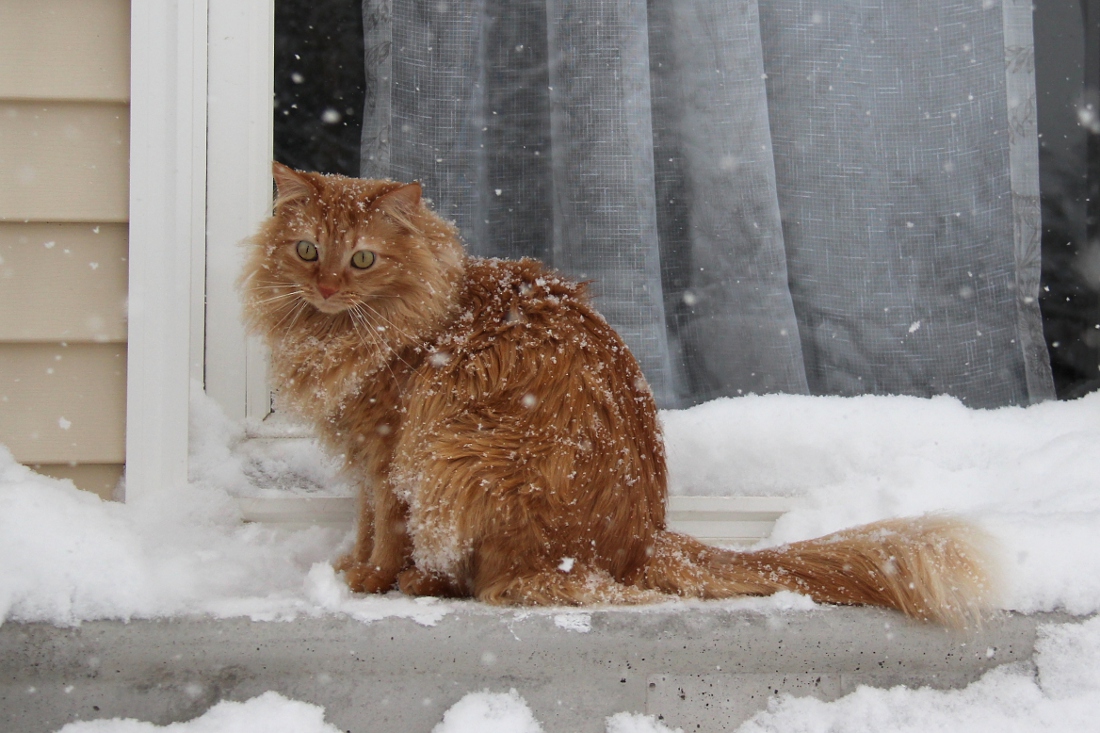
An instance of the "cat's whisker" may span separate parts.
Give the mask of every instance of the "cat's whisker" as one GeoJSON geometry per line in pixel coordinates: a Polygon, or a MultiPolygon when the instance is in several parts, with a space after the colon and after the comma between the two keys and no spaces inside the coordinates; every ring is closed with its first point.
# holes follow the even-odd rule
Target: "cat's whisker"
{"type": "Polygon", "coordinates": [[[359,335],[361,341],[371,343],[384,349],[384,344],[380,343],[377,335],[371,332],[371,325],[364,315],[354,307],[348,309],[347,314],[357,335],[359,335]]]}
{"type": "Polygon", "coordinates": [[[407,338],[415,342],[417,339],[407,332],[396,326],[392,321],[379,311],[364,301],[360,301],[357,305],[361,306],[368,309],[377,317],[386,323],[390,327],[407,338]]]}
{"type": "MultiPolygon", "coordinates": [[[[356,333],[362,342],[369,344],[382,351],[387,350],[387,345],[383,343],[377,335],[373,333],[369,324],[353,316],[353,322],[356,333]]],[[[392,376],[396,377],[388,360],[383,362],[392,376]]]]}
{"type": "Polygon", "coordinates": [[[290,332],[301,315],[306,309],[307,303],[303,300],[299,300],[291,304],[283,304],[283,307],[290,306],[290,310],[276,323],[273,329],[278,329],[281,324],[290,316],[291,320],[286,330],[290,332]]]}
{"type": "Polygon", "coordinates": [[[286,288],[298,289],[297,287],[284,282],[274,282],[266,283],[250,282],[248,286],[249,289],[288,289],[286,288]]]}
{"type": "Polygon", "coordinates": [[[297,302],[291,301],[285,301],[277,304],[271,307],[272,314],[278,314],[283,311],[288,311],[294,308],[297,302]]]}
{"type": "Polygon", "coordinates": [[[256,300],[257,303],[264,304],[271,303],[294,297],[300,297],[300,293],[296,291],[293,292],[285,293],[261,299],[256,300]]]}
{"type": "Polygon", "coordinates": [[[308,311],[309,304],[303,300],[299,302],[299,307],[294,317],[288,327],[288,331],[292,330],[300,317],[308,311]]]}
{"type": "Polygon", "coordinates": [[[294,313],[294,309],[300,304],[303,292],[300,287],[283,283],[275,284],[251,283],[249,287],[252,290],[277,290],[277,294],[261,298],[257,298],[253,301],[258,305],[262,305],[268,307],[273,311],[272,315],[278,315],[283,309],[289,309],[276,324],[276,328],[294,313]]]}
{"type": "MultiPolygon", "coordinates": [[[[381,348],[386,348],[389,346],[383,342],[380,335],[372,332],[370,323],[365,314],[358,311],[353,307],[347,311],[351,319],[352,324],[357,334],[361,333],[358,326],[359,320],[357,319],[362,319],[362,326],[367,335],[381,348]]],[[[391,375],[400,392],[404,392],[401,383],[394,371],[390,361],[386,361],[385,366],[391,375]]],[[[413,368],[390,348],[390,350],[396,358],[404,363],[411,369],[413,368]]],[[[367,339],[360,336],[362,340],[366,341],[367,339]]]]}
{"type": "Polygon", "coordinates": [[[360,318],[364,328],[378,346],[382,349],[389,352],[393,357],[404,364],[410,369],[414,369],[411,365],[401,357],[397,351],[377,332],[377,327],[372,323],[368,314],[360,309],[361,302],[349,308],[348,312],[356,315],[360,318]]]}
{"type": "Polygon", "coordinates": [[[276,323],[272,326],[272,330],[277,330],[288,318],[292,316],[296,309],[296,306],[293,304],[286,304],[287,308],[287,312],[282,315],[276,323]]]}

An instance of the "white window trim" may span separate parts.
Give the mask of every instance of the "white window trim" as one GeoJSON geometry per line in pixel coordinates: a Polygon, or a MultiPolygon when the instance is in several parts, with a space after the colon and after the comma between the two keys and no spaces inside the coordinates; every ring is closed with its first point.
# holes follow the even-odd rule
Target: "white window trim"
{"type": "Polygon", "coordinates": [[[131,102],[128,367],[127,385],[126,494],[129,499],[180,486],[187,481],[189,392],[191,379],[202,381],[205,370],[216,370],[215,395],[234,419],[267,412],[261,349],[245,339],[233,285],[241,252],[238,243],[251,232],[270,207],[271,113],[273,14],[270,0],[208,3],[204,0],[179,0],[161,3],[134,2],[131,11],[131,102]],[[259,375],[249,393],[244,386],[249,364],[259,375]],[[206,303],[219,313],[232,313],[231,317],[206,319],[206,303]],[[209,202],[207,181],[215,175],[219,181],[209,202]],[[207,233],[210,232],[211,255],[207,263],[207,233]]]}
{"type": "MultiPolygon", "coordinates": [[[[244,333],[235,283],[243,252],[240,244],[269,212],[271,200],[272,110],[274,32],[272,0],[178,0],[160,3],[136,2],[132,4],[129,299],[126,499],[130,500],[183,486],[187,482],[189,390],[200,383],[234,420],[261,419],[270,412],[263,348],[244,333]]],[[[670,526],[716,542],[748,542],[767,536],[776,518],[793,506],[790,499],[774,497],[672,497],[669,508],[670,526]]],[[[245,519],[292,524],[349,524],[355,514],[352,498],[239,499],[245,519]]]]}
{"type": "Polygon", "coordinates": [[[235,283],[243,265],[243,242],[270,213],[273,195],[271,168],[273,145],[274,31],[274,0],[222,0],[210,4],[207,172],[206,307],[204,364],[206,392],[235,420],[261,420],[270,413],[265,350],[258,339],[247,336],[240,317],[240,301],[235,283]]]}
{"type": "Polygon", "coordinates": [[[131,95],[128,355],[126,429],[126,500],[180,487],[187,481],[188,441],[188,397],[192,325],[198,316],[192,295],[201,282],[192,278],[203,270],[192,261],[194,251],[201,251],[205,241],[207,11],[206,0],[179,0],[161,3],[133,2],[131,12],[131,95]]]}

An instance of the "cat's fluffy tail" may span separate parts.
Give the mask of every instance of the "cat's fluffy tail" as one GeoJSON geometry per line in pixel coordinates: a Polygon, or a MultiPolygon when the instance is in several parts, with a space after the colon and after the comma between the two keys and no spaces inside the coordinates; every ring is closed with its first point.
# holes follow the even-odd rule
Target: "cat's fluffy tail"
{"type": "Polygon", "coordinates": [[[961,520],[941,515],[918,518],[889,520],[841,531],[820,538],[752,552],[740,552],[710,547],[690,537],[672,532],[660,532],[645,571],[645,585],[663,592],[692,597],[723,598],[744,595],[767,595],[783,589],[806,594],[818,602],[883,606],[896,609],[912,617],[958,627],[980,623],[982,612],[991,602],[994,590],[987,549],[992,542],[983,531],[961,520]]]}

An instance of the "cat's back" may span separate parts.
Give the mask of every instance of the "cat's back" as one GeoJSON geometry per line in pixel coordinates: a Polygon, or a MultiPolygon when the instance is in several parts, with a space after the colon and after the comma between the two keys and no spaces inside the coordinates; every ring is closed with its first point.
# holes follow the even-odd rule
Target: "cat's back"
{"type": "Polygon", "coordinates": [[[464,292],[456,322],[445,338],[450,346],[467,353],[500,347],[502,340],[523,348],[553,347],[557,350],[571,348],[587,350],[621,349],[621,340],[590,303],[586,286],[549,269],[535,259],[507,260],[470,258],[467,263],[464,292]]]}
{"type": "Polygon", "coordinates": [[[586,286],[550,270],[531,258],[517,261],[470,259],[466,271],[466,283],[458,314],[448,332],[437,343],[435,353],[427,360],[431,366],[420,373],[423,389],[413,390],[425,399],[410,411],[410,420],[430,420],[432,415],[458,419],[475,415],[478,425],[500,420],[537,426],[549,436],[565,439],[578,431],[609,447],[613,444],[642,461],[657,460],[660,464],[652,473],[663,481],[663,448],[654,400],[638,364],[618,334],[597,311],[587,296],[586,286]]]}

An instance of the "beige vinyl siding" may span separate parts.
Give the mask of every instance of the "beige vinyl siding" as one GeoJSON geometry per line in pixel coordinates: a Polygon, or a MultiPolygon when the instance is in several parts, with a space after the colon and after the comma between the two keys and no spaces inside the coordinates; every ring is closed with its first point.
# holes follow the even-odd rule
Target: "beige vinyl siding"
{"type": "Polygon", "coordinates": [[[0,5],[0,98],[11,100],[61,100],[129,102],[129,2],[124,0],[5,0],[0,5]]]}
{"type": "Polygon", "coordinates": [[[78,342],[82,341],[124,343],[126,339],[127,231],[123,224],[29,224],[0,222],[0,314],[9,314],[0,318],[0,341],[19,342],[78,342]]]}
{"type": "Polygon", "coordinates": [[[128,106],[116,103],[50,102],[6,102],[0,102],[0,220],[126,222],[128,217],[128,106]]]}
{"type": "Polygon", "coordinates": [[[0,351],[0,403],[5,415],[5,443],[23,463],[95,462],[121,463],[124,458],[124,423],[119,408],[125,401],[125,344],[62,343],[7,343],[0,351]]]}
{"type": "Polygon", "coordinates": [[[125,438],[126,331],[129,110],[129,0],[6,0],[0,4],[0,441],[22,462],[108,498],[123,471],[125,438]]]}
{"type": "Polygon", "coordinates": [[[121,498],[116,491],[123,474],[124,464],[33,464],[29,466],[39,473],[59,479],[69,479],[82,489],[95,493],[105,499],[121,498]]]}

